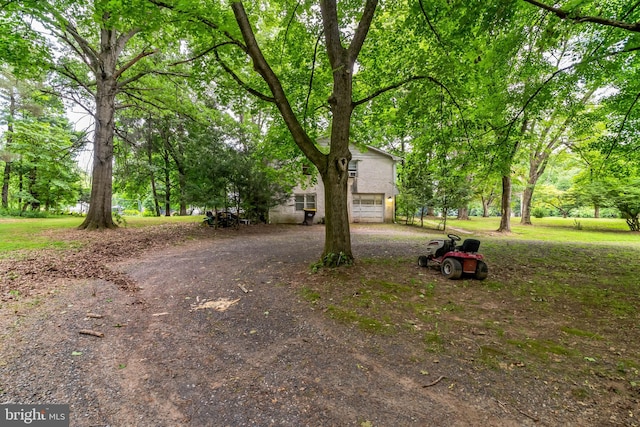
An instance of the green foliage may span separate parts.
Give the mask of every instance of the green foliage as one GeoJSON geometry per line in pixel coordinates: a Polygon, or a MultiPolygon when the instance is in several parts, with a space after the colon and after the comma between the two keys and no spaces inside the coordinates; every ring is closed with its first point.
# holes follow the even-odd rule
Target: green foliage
{"type": "Polygon", "coordinates": [[[125,217],[124,219],[124,216],[120,214],[120,212],[116,210],[114,210],[112,214],[115,221],[117,225],[122,226],[127,226],[127,221],[125,217]]]}
{"type": "Polygon", "coordinates": [[[3,195],[2,205],[6,208],[57,211],[70,204],[75,204],[80,192],[81,175],[75,162],[74,157],[82,141],[79,133],[73,131],[64,113],[62,104],[59,98],[43,94],[40,90],[47,89],[29,81],[20,80],[8,72],[0,73],[0,118],[7,121],[7,129],[0,136],[0,157],[4,171],[2,185],[6,191],[3,195]]]}
{"type": "Polygon", "coordinates": [[[46,218],[50,216],[49,212],[43,211],[33,211],[18,209],[0,209],[0,217],[11,217],[34,218],[46,218]]]}
{"type": "Polygon", "coordinates": [[[536,218],[541,219],[539,218],[543,218],[548,215],[547,210],[541,207],[535,207],[532,211],[532,215],[536,218]]]}
{"type": "MultiPolygon", "coordinates": [[[[634,228],[634,210],[622,197],[602,188],[604,176],[637,177],[639,117],[637,105],[639,58],[631,53],[638,38],[621,29],[589,25],[573,25],[524,2],[466,2],[437,0],[430,2],[380,2],[360,55],[353,85],[353,101],[372,98],[354,109],[351,132],[355,143],[383,147],[404,157],[399,186],[398,209],[408,219],[428,206],[444,212],[469,205],[474,197],[494,201],[501,176],[510,176],[515,183],[514,199],[524,183],[534,189],[531,172],[539,172],[546,187],[535,189],[533,207],[552,208],[549,215],[586,215],[587,205],[611,214],[614,204],[622,208],[634,228]],[[559,159],[560,166],[549,170],[564,150],[571,159],[580,159],[581,181],[571,182],[577,166],[559,159]]],[[[72,99],[92,99],[96,71],[87,67],[86,58],[51,54],[56,47],[26,24],[25,15],[66,36],[72,53],[99,49],[98,27],[122,35],[134,27],[139,32],[127,42],[118,63],[132,66],[121,71],[117,105],[135,107],[117,112],[117,129],[122,138],[116,145],[115,190],[132,199],[149,201],[145,208],[185,210],[188,205],[216,208],[238,207],[255,220],[266,220],[267,209],[285,198],[298,177],[304,159],[272,102],[246,96],[245,86],[270,97],[270,87],[256,74],[239,43],[240,33],[229,4],[182,0],[169,3],[173,8],[164,8],[147,1],[83,1],[55,0],[48,2],[9,2],[0,12],[0,56],[21,82],[28,77],[41,81],[40,66],[60,71],[53,79],[72,99]],[[81,41],[65,31],[73,29],[81,41]]],[[[263,53],[283,85],[293,112],[312,141],[328,133],[332,119],[327,102],[334,89],[318,11],[313,2],[245,4],[263,53]]],[[[61,101],[43,92],[32,96],[37,102],[20,102],[15,117],[9,117],[8,104],[3,101],[2,121],[14,123],[15,142],[4,136],[0,152],[0,166],[11,165],[11,207],[55,210],[78,199],[80,177],[70,161],[81,140],[59,119],[61,101]],[[29,188],[16,188],[19,176],[28,178],[29,188]],[[27,152],[38,144],[38,157],[27,152]]],[[[568,11],[635,20],[638,12],[622,2],[609,2],[596,11],[593,3],[563,4],[568,11]]],[[[341,3],[339,25],[349,29],[362,13],[362,2],[341,3]]],[[[14,77],[2,79],[3,94],[15,82],[14,77]]]]}
{"type": "Polygon", "coordinates": [[[607,191],[607,195],[612,204],[619,210],[622,216],[626,221],[631,231],[640,231],[640,178],[634,177],[620,180],[608,179],[606,185],[607,191]]]}
{"type": "Polygon", "coordinates": [[[338,253],[329,253],[323,256],[322,261],[322,265],[328,267],[333,267],[348,266],[353,264],[353,259],[348,256],[345,253],[342,252],[338,253]]]}

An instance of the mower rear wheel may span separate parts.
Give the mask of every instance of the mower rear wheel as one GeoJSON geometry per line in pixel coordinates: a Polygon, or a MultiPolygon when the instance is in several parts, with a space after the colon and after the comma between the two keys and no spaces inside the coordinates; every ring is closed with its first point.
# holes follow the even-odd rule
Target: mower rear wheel
{"type": "Polygon", "coordinates": [[[421,267],[428,267],[428,260],[427,256],[419,256],[418,259],[418,265],[421,267]]]}
{"type": "Polygon", "coordinates": [[[453,258],[446,258],[442,263],[441,267],[441,271],[444,276],[448,279],[459,279],[463,273],[462,265],[457,259],[453,258]]]}
{"type": "Polygon", "coordinates": [[[474,277],[478,280],[483,280],[487,278],[488,274],[488,268],[487,264],[483,261],[478,261],[476,271],[474,277]]]}

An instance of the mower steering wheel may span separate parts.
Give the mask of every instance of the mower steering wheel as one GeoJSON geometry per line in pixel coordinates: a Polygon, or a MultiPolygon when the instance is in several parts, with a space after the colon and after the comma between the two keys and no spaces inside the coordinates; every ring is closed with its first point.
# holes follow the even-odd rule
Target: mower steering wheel
{"type": "Polygon", "coordinates": [[[453,241],[458,241],[463,240],[458,235],[452,234],[448,234],[447,237],[448,237],[453,241]]]}

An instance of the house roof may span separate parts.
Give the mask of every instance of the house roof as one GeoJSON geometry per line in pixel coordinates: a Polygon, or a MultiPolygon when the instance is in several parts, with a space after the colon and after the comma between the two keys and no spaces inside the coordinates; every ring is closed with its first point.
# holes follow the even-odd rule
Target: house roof
{"type": "MultiPolygon", "coordinates": [[[[396,162],[402,161],[403,159],[402,157],[396,156],[383,150],[369,145],[364,144],[360,146],[366,147],[366,149],[390,158],[396,162]]],[[[320,145],[325,147],[329,145],[329,139],[325,137],[317,139],[317,143],[320,145]]],[[[358,148],[358,145],[353,143],[348,144],[352,147],[358,148]]]]}
{"type": "Polygon", "coordinates": [[[401,161],[403,157],[396,156],[392,154],[378,148],[367,145],[364,145],[367,149],[385,156],[389,157],[394,161],[401,161]]]}

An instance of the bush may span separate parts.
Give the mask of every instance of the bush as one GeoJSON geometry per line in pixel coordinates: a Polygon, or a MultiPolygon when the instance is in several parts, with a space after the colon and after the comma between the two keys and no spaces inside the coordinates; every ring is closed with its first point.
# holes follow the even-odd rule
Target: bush
{"type": "Polygon", "coordinates": [[[126,209],[123,211],[123,215],[128,216],[140,216],[140,212],[136,209],[126,209]]]}
{"type": "MultiPolygon", "coordinates": [[[[572,216],[582,218],[594,218],[594,207],[582,207],[578,209],[573,211],[572,212],[572,216]]],[[[599,214],[600,218],[621,218],[620,213],[617,209],[613,208],[601,208],[599,214]]]]}
{"type": "Polygon", "coordinates": [[[45,211],[34,211],[28,210],[24,211],[17,209],[0,209],[0,217],[11,217],[34,218],[46,218],[50,215],[45,211]]]}
{"type": "Polygon", "coordinates": [[[539,219],[543,218],[548,215],[548,213],[546,209],[541,207],[535,207],[537,208],[533,208],[531,213],[534,217],[539,219]]]}

